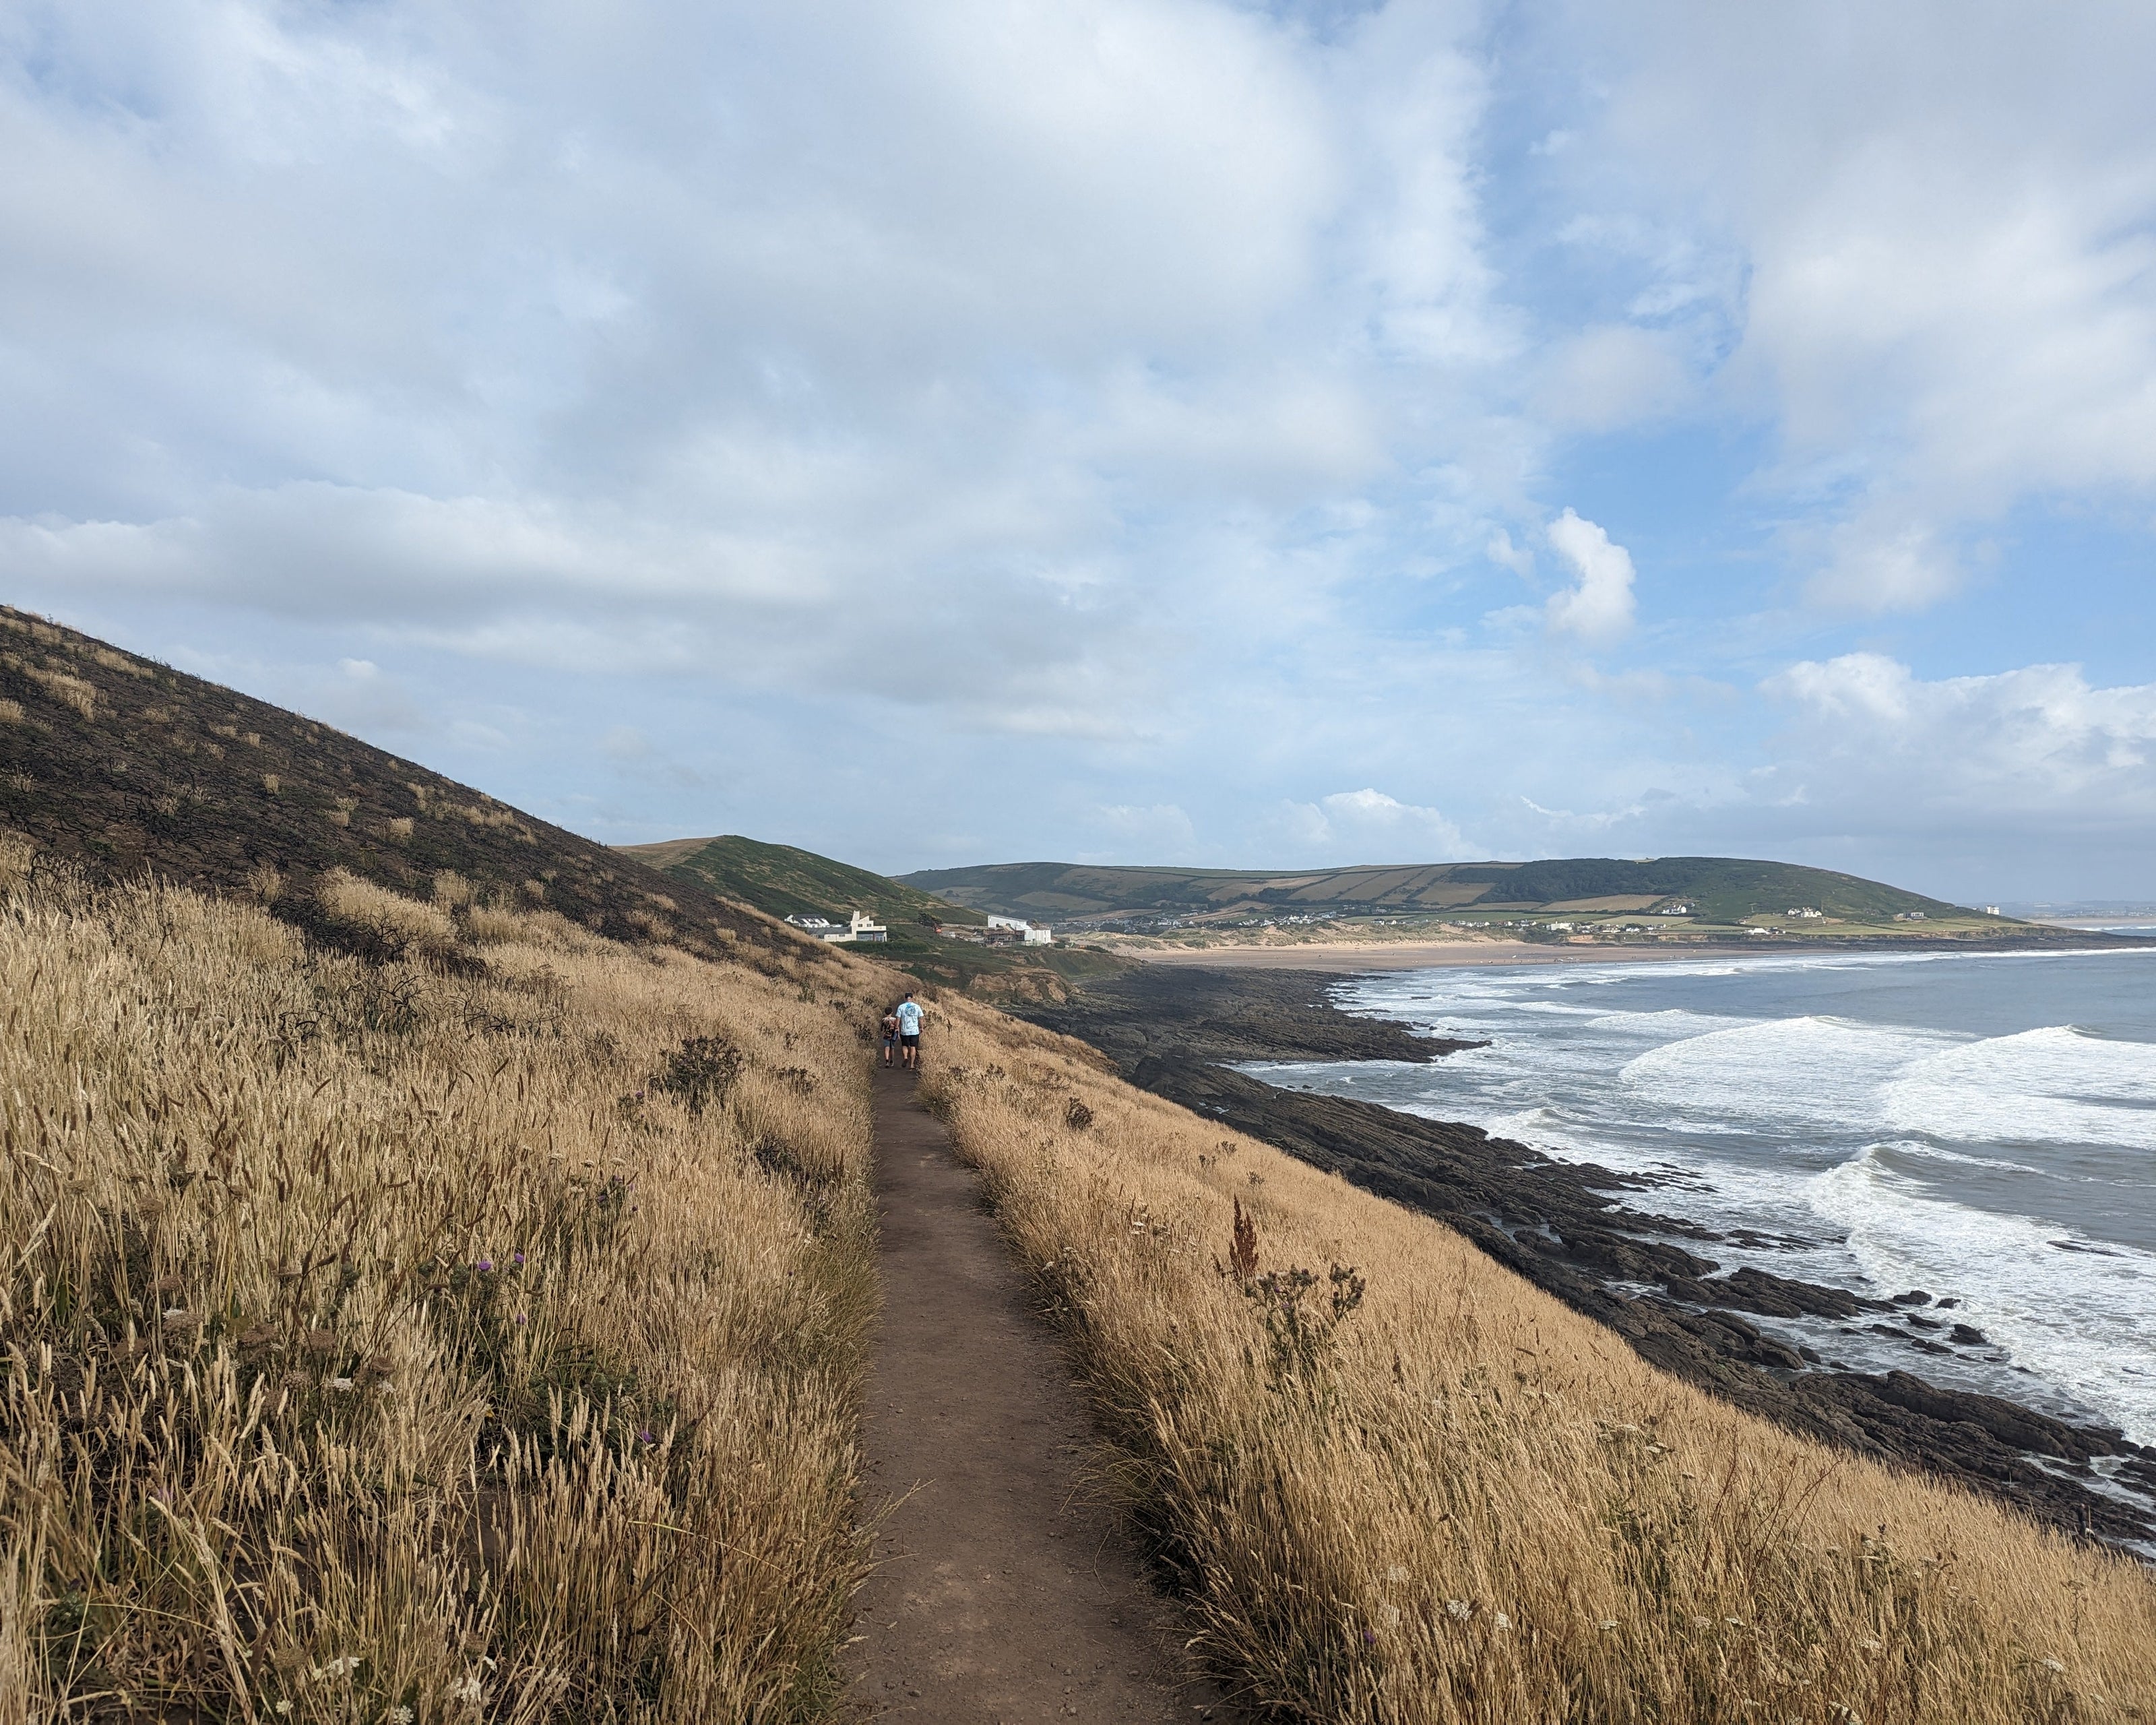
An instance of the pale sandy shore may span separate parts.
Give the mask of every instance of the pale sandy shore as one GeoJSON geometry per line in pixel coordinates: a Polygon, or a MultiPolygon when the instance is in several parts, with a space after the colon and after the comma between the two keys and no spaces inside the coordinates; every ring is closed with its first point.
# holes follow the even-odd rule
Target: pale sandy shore
{"type": "Polygon", "coordinates": [[[1527,966],[1708,959],[1758,955],[1759,948],[1730,945],[1558,947],[1519,942],[1320,942],[1280,946],[1217,947],[1206,948],[1117,947],[1120,955],[1152,963],[1225,969],[1298,969],[1343,973],[1444,967],[1527,966]]]}

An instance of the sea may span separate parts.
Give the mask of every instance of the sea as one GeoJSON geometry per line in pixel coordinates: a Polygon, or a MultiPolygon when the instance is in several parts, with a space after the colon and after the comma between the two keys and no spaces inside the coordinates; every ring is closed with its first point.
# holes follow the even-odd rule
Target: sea
{"type": "Polygon", "coordinates": [[[1435,1119],[1467,1122],[1559,1158],[1654,1177],[1659,1189],[1626,1196],[1636,1207],[1753,1236],[1748,1245],[1677,1241],[1729,1270],[1747,1265],[1882,1299],[1919,1290],[1940,1305],[1917,1309],[1939,1328],[1826,1321],[1752,1318],[1762,1329],[1857,1371],[1909,1370],[1946,1387],[1980,1390],[2156,1445],[2156,940],[2146,948],[2038,954],[1843,954],[1420,970],[1355,977],[1334,991],[1342,1009],[1487,1045],[1433,1063],[1255,1063],[1243,1069],[1272,1083],[1368,1101],[1435,1119]],[[1982,1331],[1983,1344],[1948,1345],[1950,1321],[1982,1331]]]}

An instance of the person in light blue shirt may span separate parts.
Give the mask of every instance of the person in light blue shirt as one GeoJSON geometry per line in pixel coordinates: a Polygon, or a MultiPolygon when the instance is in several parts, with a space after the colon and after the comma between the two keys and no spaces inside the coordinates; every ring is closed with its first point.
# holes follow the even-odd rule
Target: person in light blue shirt
{"type": "Polygon", "coordinates": [[[898,1020],[899,1037],[904,1065],[909,1070],[919,1070],[919,1041],[924,1015],[923,1009],[908,992],[895,1010],[898,1020]]]}

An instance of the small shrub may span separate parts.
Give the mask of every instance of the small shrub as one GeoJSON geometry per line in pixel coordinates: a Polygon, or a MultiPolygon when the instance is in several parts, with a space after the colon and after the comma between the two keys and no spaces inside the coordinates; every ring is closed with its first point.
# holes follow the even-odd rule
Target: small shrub
{"type": "Polygon", "coordinates": [[[273,865],[264,862],[250,870],[247,877],[248,888],[255,898],[265,906],[275,902],[281,893],[285,884],[282,874],[273,865]]]}
{"type": "Polygon", "coordinates": [[[414,830],[414,820],[409,817],[399,817],[390,819],[387,824],[387,832],[393,839],[400,843],[407,841],[411,838],[414,830]]]}
{"type": "Polygon", "coordinates": [[[262,774],[261,782],[265,793],[273,796],[279,794],[281,788],[280,775],[272,773],[262,774]]]}
{"type": "Polygon", "coordinates": [[[19,702],[10,699],[0,699],[0,723],[17,724],[22,722],[23,716],[23,710],[19,702]]]}
{"type": "Polygon", "coordinates": [[[688,1038],[668,1054],[664,1066],[650,1081],[649,1088],[678,1097],[691,1115],[701,1115],[708,1106],[722,1101],[740,1073],[743,1057],[732,1043],[721,1037],[688,1038]]]}
{"type": "Polygon", "coordinates": [[[1065,1127],[1073,1131],[1082,1131],[1091,1127],[1094,1118],[1093,1111],[1086,1103],[1075,1096],[1067,1100],[1062,1114],[1065,1127]]]}
{"type": "MultiPolygon", "coordinates": [[[[475,889],[470,881],[453,870],[441,870],[433,877],[432,893],[434,904],[444,911],[453,911],[472,903],[475,896],[475,889]]],[[[408,819],[404,824],[408,832],[411,824],[408,819]]]]}

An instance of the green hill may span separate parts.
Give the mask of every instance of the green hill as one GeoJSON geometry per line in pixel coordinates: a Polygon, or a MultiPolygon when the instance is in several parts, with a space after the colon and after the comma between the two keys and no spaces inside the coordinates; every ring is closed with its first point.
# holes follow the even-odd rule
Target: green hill
{"type": "Polygon", "coordinates": [[[932,928],[941,924],[981,925],[986,915],[883,875],[801,849],[732,834],[620,847],[622,853],[680,878],[694,878],[724,896],[739,900],[775,916],[819,915],[841,922],[854,910],[872,915],[892,927],[932,928]]]}
{"type": "Polygon", "coordinates": [[[1702,922],[1733,923],[1750,916],[1779,916],[1799,906],[1851,921],[1879,922],[1912,911],[1942,917],[1957,908],[1940,901],[1851,875],[1771,861],[1711,857],[1674,857],[1639,860],[1595,858],[1273,871],[1093,866],[1042,862],[918,871],[900,878],[902,883],[983,911],[1019,916],[1096,920],[1122,916],[1201,916],[1241,909],[1285,914],[1324,911],[1346,916],[1599,909],[1646,912],[1681,901],[1692,905],[1702,922]]]}
{"type": "Polygon", "coordinates": [[[1103,953],[1065,947],[988,947],[941,937],[939,927],[984,925],[987,913],[901,881],[798,848],[732,834],[624,847],[623,853],[666,874],[777,916],[819,916],[840,923],[855,910],[874,916],[889,928],[889,941],[873,952],[925,981],[1018,996],[1059,996],[1068,982],[1126,968],[1127,962],[1103,953]]]}

